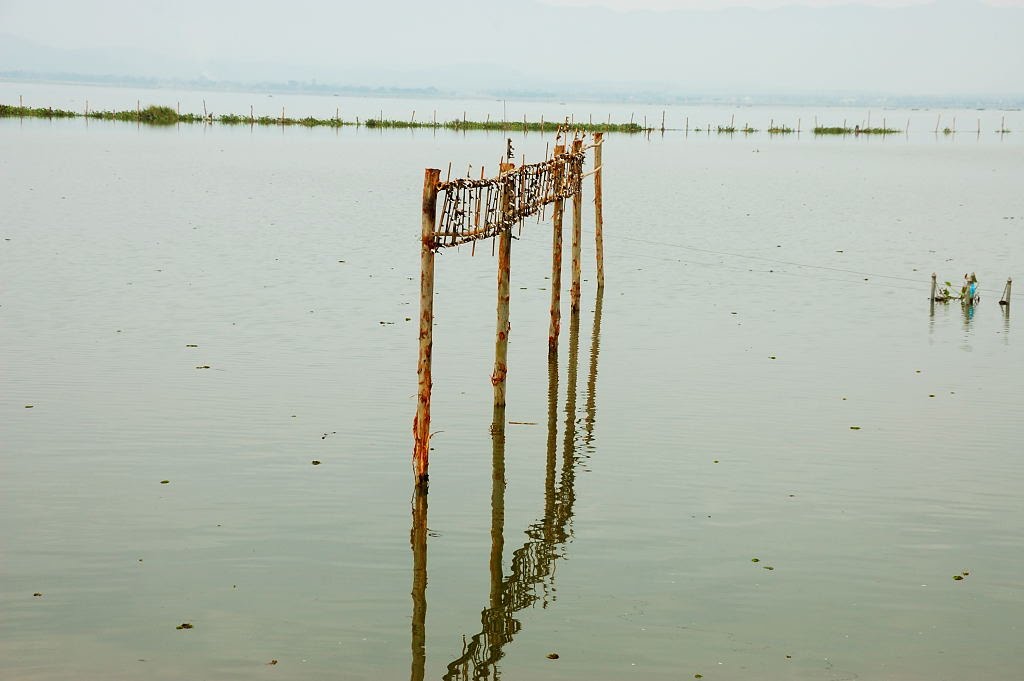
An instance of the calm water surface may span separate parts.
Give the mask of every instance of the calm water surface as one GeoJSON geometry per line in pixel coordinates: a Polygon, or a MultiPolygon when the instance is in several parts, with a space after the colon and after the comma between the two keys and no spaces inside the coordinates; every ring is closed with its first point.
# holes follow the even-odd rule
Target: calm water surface
{"type": "MultiPolygon", "coordinates": [[[[575,323],[566,315],[557,362],[549,365],[546,351],[550,226],[528,223],[513,247],[508,427],[504,441],[490,435],[495,262],[487,243],[438,258],[430,507],[412,505],[411,422],[415,408],[419,193],[424,166],[491,171],[505,144],[502,135],[207,127],[140,128],[127,124],[3,119],[0,123],[0,445],[0,679],[486,678],[529,679],[932,679],[1016,677],[1024,609],[1024,465],[1020,458],[1023,353],[1015,345],[1015,318],[997,304],[1006,277],[1021,274],[1024,154],[1013,136],[846,139],[610,136],[605,148],[606,288],[600,296],[593,285],[592,215],[585,211],[583,311],[575,323]],[[965,271],[977,271],[984,297],[970,315],[957,304],[928,309],[932,271],[958,285],[965,271]]],[[[550,139],[517,136],[516,149],[536,160],[550,139]]]]}

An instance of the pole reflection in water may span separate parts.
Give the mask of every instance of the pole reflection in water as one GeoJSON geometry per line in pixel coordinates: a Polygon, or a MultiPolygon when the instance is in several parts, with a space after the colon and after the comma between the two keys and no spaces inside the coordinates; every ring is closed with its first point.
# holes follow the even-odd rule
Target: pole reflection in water
{"type": "MultiPolygon", "coordinates": [[[[522,626],[514,614],[538,603],[545,609],[555,598],[553,581],[555,561],[563,555],[564,545],[572,535],[575,467],[579,461],[577,453],[577,373],[579,341],[579,314],[572,314],[570,326],[565,413],[565,428],[561,469],[557,471],[558,371],[557,353],[549,355],[548,426],[544,516],[525,530],[527,540],[513,552],[509,575],[503,574],[502,563],[504,540],[505,439],[503,429],[492,427],[493,447],[492,514],[489,605],[481,612],[481,630],[463,645],[463,654],[447,666],[444,681],[495,679],[499,676],[498,664],[504,655],[504,646],[511,642],[522,626]]],[[[596,411],[595,395],[601,302],[598,296],[595,313],[588,385],[586,427],[587,441],[592,440],[596,411]]]]}
{"type": "Polygon", "coordinates": [[[592,333],[586,407],[584,443],[588,450],[592,449],[593,432],[596,415],[596,385],[599,349],[600,349],[600,329],[603,299],[603,288],[598,288],[595,304],[592,333]]]}
{"type": "Polygon", "coordinates": [[[427,567],[427,492],[425,486],[415,485],[412,512],[412,525],[410,540],[413,553],[413,572],[412,593],[413,605],[412,628],[412,656],[411,677],[412,681],[420,681],[424,680],[426,655],[425,651],[426,633],[425,635],[427,567]]]}

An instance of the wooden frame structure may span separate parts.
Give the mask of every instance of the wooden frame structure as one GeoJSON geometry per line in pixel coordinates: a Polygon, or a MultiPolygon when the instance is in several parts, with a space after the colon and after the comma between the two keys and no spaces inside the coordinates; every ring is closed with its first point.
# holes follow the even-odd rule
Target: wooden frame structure
{"type": "Polygon", "coordinates": [[[577,131],[567,151],[559,131],[552,158],[532,164],[501,163],[496,178],[461,178],[440,180],[440,169],[425,169],[422,199],[421,234],[421,262],[417,408],[413,426],[414,441],[413,466],[417,484],[425,488],[428,478],[432,376],[434,272],[434,257],[437,250],[492,238],[498,239],[497,308],[494,367],[491,375],[495,413],[492,430],[503,431],[506,394],[512,228],[533,216],[542,215],[548,205],[553,205],[552,275],[549,335],[549,353],[557,352],[561,315],[562,240],[564,200],[572,199],[572,278],[570,290],[570,314],[578,315],[581,290],[582,187],[585,177],[593,175],[595,191],[595,231],[598,289],[604,289],[601,149],[604,141],[602,133],[594,133],[591,144],[577,131]],[[583,170],[587,149],[594,149],[594,169],[586,174],[583,170]]]}

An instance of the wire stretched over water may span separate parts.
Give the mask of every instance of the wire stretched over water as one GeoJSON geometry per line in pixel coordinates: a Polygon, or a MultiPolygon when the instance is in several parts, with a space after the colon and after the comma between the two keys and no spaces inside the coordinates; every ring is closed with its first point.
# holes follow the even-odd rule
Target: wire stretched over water
{"type": "MultiPolygon", "coordinates": [[[[922,280],[914,278],[848,269],[822,265],[816,265],[760,256],[747,255],[738,253],[719,251],[680,244],[623,235],[618,235],[612,238],[640,243],[686,250],[715,255],[760,261],[770,263],[851,274],[875,278],[889,279],[899,281],[912,282],[922,286],[922,280]]],[[[982,288],[981,291],[993,294],[999,294],[998,290],[982,288]]],[[[665,258],[660,258],[668,261],[673,259],[665,258]]]]}

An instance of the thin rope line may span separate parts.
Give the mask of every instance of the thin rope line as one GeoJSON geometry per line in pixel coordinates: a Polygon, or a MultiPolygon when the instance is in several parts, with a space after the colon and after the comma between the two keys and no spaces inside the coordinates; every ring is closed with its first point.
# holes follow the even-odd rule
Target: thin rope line
{"type": "MultiPolygon", "coordinates": [[[[792,261],[776,259],[760,256],[753,256],[735,253],[718,251],[668,242],[645,239],[617,234],[613,239],[619,239],[654,245],[671,247],[716,255],[769,262],[813,269],[818,269],[878,278],[882,278],[908,282],[921,283],[922,280],[894,275],[888,275],[820,265],[814,265],[792,261]]],[[[981,288],[982,292],[995,294],[999,292],[995,289],[981,288]]]]}

